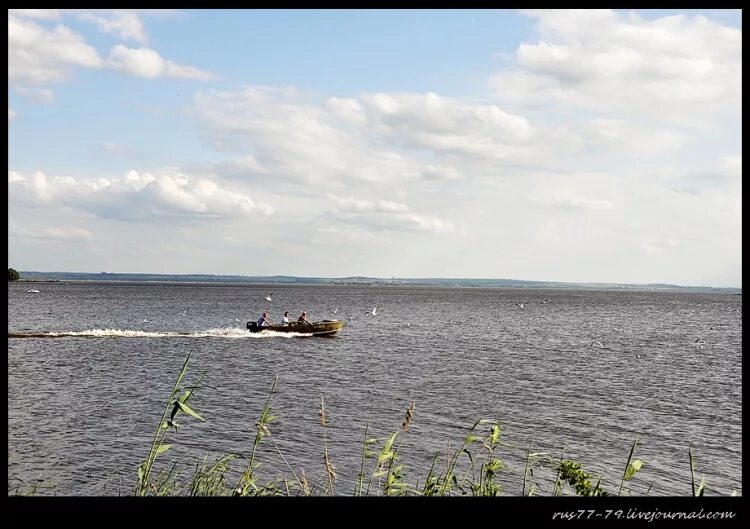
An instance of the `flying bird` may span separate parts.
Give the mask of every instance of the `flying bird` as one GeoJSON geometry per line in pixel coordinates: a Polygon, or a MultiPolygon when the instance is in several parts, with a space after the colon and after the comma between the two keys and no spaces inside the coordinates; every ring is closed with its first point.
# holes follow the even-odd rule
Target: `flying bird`
{"type": "Polygon", "coordinates": [[[270,302],[274,301],[272,299],[273,292],[272,292],[267,296],[266,296],[265,300],[270,302]]]}
{"type": "Polygon", "coordinates": [[[367,314],[374,316],[378,315],[377,314],[377,306],[376,306],[368,313],[367,314]]]}
{"type": "Polygon", "coordinates": [[[516,307],[519,308],[523,309],[524,307],[523,303],[516,303],[516,307]]]}
{"type": "Polygon", "coordinates": [[[332,313],[336,314],[337,314],[337,313],[340,309],[340,307],[338,307],[332,311],[334,312],[332,313]]]}
{"type": "Polygon", "coordinates": [[[600,348],[603,348],[603,344],[599,341],[593,341],[589,347],[593,347],[596,346],[600,348]]]}
{"type": "Polygon", "coordinates": [[[549,302],[549,298],[545,298],[545,299],[541,301],[541,304],[547,304],[545,303],[549,302]]]}

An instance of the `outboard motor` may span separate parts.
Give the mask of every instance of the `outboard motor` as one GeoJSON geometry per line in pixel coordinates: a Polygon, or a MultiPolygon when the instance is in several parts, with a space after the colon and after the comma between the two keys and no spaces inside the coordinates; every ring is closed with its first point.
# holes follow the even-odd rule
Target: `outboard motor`
{"type": "Polygon", "coordinates": [[[249,321],[251,322],[247,322],[247,329],[251,331],[252,332],[256,332],[258,331],[257,322],[253,321],[249,321]]]}

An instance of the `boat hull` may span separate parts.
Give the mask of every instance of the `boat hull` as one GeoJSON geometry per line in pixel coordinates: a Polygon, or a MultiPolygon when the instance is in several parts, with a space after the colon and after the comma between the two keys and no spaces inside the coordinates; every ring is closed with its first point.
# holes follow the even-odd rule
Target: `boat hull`
{"type": "Polygon", "coordinates": [[[343,321],[337,320],[325,320],[317,322],[313,322],[309,324],[304,323],[292,322],[287,325],[274,325],[258,327],[257,322],[247,322],[247,329],[251,332],[273,331],[274,332],[289,333],[310,334],[316,336],[330,336],[338,332],[343,326],[343,321]]]}

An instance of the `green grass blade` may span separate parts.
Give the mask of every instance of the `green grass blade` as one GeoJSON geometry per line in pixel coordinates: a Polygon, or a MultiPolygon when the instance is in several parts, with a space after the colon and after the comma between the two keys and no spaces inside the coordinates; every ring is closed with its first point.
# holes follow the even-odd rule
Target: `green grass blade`
{"type": "Polygon", "coordinates": [[[176,403],[180,410],[189,415],[201,421],[205,422],[205,419],[204,419],[198,414],[194,411],[186,404],[178,400],[176,403]]]}

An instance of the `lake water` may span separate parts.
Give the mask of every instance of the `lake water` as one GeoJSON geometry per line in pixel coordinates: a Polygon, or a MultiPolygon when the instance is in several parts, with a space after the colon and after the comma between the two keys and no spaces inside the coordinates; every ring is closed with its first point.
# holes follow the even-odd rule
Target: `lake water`
{"type": "MultiPolygon", "coordinates": [[[[520,495],[525,449],[576,459],[609,490],[617,491],[632,441],[640,441],[635,456],[645,464],[628,486],[634,495],[691,495],[688,447],[697,457],[697,479],[706,476],[706,495],[741,493],[742,296],[725,294],[657,292],[404,287],[400,286],[269,286],[157,283],[38,283],[39,294],[27,294],[28,284],[9,283],[8,333],[46,334],[40,337],[8,338],[8,491],[17,485],[42,483],[36,494],[75,495],[111,495],[132,493],[138,464],[145,458],[165,401],[187,354],[192,353],[187,382],[206,372],[205,384],[189,402],[208,422],[182,417],[180,430],[170,436],[173,447],[163,458],[193,463],[234,452],[247,458],[252,448],[256,422],[276,375],[279,383],[270,403],[278,420],[270,426],[272,438],[294,469],[315,480],[323,477],[323,434],[318,415],[321,397],[326,398],[328,449],[337,473],[336,494],[352,494],[359,466],[365,426],[370,416],[370,435],[383,437],[399,429],[409,402],[415,402],[414,418],[399,450],[407,482],[423,481],[435,454],[459,446],[468,428],[478,419],[496,419],[503,425],[501,438],[518,448],[501,447],[498,454],[506,463],[499,480],[505,495],[520,495]],[[338,317],[347,323],[334,339],[249,335],[244,325],[268,308],[275,322],[286,309],[295,317],[304,308],[313,320],[338,317]],[[273,289],[273,303],[263,299],[273,289]],[[377,305],[377,316],[365,315],[377,305]]],[[[262,482],[289,473],[273,445],[265,438],[259,454],[262,482]]],[[[552,488],[550,480],[538,478],[541,493],[552,488]]]]}

